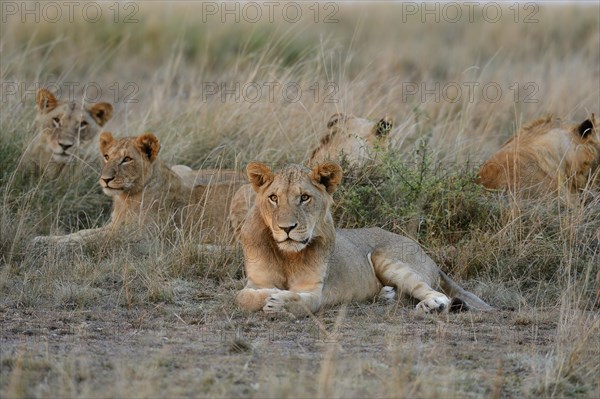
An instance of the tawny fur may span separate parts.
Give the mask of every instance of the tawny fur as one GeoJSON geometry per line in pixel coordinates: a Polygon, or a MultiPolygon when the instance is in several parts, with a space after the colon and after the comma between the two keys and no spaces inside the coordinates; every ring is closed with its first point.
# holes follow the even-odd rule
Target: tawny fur
{"type": "Polygon", "coordinates": [[[45,236],[35,238],[36,242],[54,242],[61,243],[76,242],[85,243],[107,237],[112,234],[118,234],[119,238],[126,240],[129,234],[137,239],[148,227],[167,226],[193,229],[198,235],[198,239],[204,242],[223,242],[223,238],[230,235],[226,221],[230,198],[233,192],[241,183],[241,175],[236,172],[211,170],[194,172],[194,180],[182,178],[157,158],[161,146],[155,135],[148,133],[135,137],[115,139],[111,133],[103,132],[100,136],[100,151],[105,160],[99,182],[105,193],[113,198],[113,208],[110,221],[107,225],[96,229],[84,230],[64,236],[45,236]]]}
{"type": "Polygon", "coordinates": [[[254,161],[248,165],[247,172],[252,187],[256,192],[256,200],[247,217],[241,231],[247,284],[237,295],[236,300],[241,307],[250,311],[283,312],[299,315],[317,311],[322,307],[354,301],[371,300],[379,294],[384,285],[393,286],[402,294],[416,298],[419,302],[417,308],[426,312],[448,310],[451,300],[435,287],[445,286],[449,295],[455,295],[475,309],[487,310],[492,308],[473,294],[466,292],[442,272],[415,241],[378,228],[364,229],[335,229],[330,209],[333,202],[332,195],[342,179],[341,167],[331,162],[320,163],[311,170],[299,165],[290,165],[275,173],[266,165],[254,161]]]}
{"type": "Polygon", "coordinates": [[[102,127],[111,119],[113,111],[112,105],[108,103],[87,104],[80,101],[76,102],[59,101],[48,89],[40,89],[37,94],[37,115],[34,122],[36,134],[24,152],[20,165],[30,173],[42,174],[51,179],[57,178],[67,166],[84,164],[98,160],[98,156],[93,144],[102,127]]]}
{"type": "Polygon", "coordinates": [[[351,164],[359,166],[364,164],[373,157],[373,152],[376,146],[383,147],[387,145],[387,141],[394,122],[385,117],[376,122],[366,119],[337,113],[331,116],[327,124],[327,131],[322,137],[319,145],[311,153],[309,164],[313,164],[329,160],[336,161],[343,157],[351,164]]]}
{"type": "MultiPolygon", "coordinates": [[[[367,119],[336,113],[331,116],[326,126],[326,132],[322,137],[319,145],[312,152],[308,164],[310,165],[329,160],[335,161],[343,158],[351,164],[357,166],[363,165],[372,158],[376,146],[385,147],[393,124],[390,118],[385,117],[376,122],[367,119]]],[[[235,193],[231,203],[230,220],[235,236],[239,238],[242,226],[250,208],[254,202],[255,194],[250,185],[244,185],[235,193]]]]}
{"type": "Polygon", "coordinates": [[[477,181],[487,188],[506,190],[526,197],[543,195],[551,193],[557,195],[563,193],[569,196],[575,195],[581,190],[588,187],[593,176],[597,176],[600,162],[600,138],[598,132],[598,119],[593,117],[579,124],[570,124],[551,116],[539,119],[524,125],[517,134],[505,143],[481,168],[477,181]]]}

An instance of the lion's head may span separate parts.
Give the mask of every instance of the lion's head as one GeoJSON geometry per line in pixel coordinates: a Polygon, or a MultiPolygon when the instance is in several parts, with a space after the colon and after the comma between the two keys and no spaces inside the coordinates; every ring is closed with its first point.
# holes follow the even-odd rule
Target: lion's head
{"type": "Polygon", "coordinates": [[[584,189],[596,173],[600,163],[600,138],[598,128],[598,119],[593,116],[580,123],[572,124],[560,119],[550,116],[536,120],[525,125],[493,155],[483,165],[479,173],[477,181],[488,189],[515,190],[526,196],[555,192],[563,186],[571,193],[584,189]]]}
{"type": "Polygon", "coordinates": [[[135,137],[128,137],[115,139],[110,132],[103,132],[100,136],[99,145],[101,154],[104,158],[104,164],[99,182],[103,189],[104,193],[110,196],[116,196],[122,193],[135,194],[142,190],[152,175],[160,148],[159,140],[154,134],[148,133],[135,137]]]}
{"type": "MultiPolygon", "coordinates": [[[[274,173],[267,165],[257,162],[252,162],[247,167],[247,174],[253,188],[257,192],[254,212],[254,216],[261,218],[264,225],[268,228],[276,246],[283,252],[300,252],[317,238],[332,234],[333,224],[330,208],[333,201],[331,196],[341,181],[342,173],[340,166],[332,162],[326,162],[315,166],[312,170],[299,165],[290,165],[274,173]]],[[[253,225],[251,220],[244,228],[243,234],[251,234],[259,227],[253,225]]]]}
{"type": "Polygon", "coordinates": [[[335,160],[344,155],[351,164],[361,164],[368,160],[370,156],[369,152],[377,145],[383,145],[387,139],[394,123],[389,118],[385,117],[377,121],[345,115],[341,113],[337,113],[331,116],[327,124],[327,131],[322,137],[319,146],[313,150],[310,159],[311,164],[328,160],[335,160]]]}
{"type": "Polygon", "coordinates": [[[52,160],[57,163],[66,164],[71,162],[74,156],[83,148],[88,146],[112,116],[113,108],[111,104],[105,102],[90,104],[79,102],[73,102],[59,101],[48,89],[40,89],[37,93],[37,103],[38,111],[35,121],[38,133],[41,137],[45,152],[51,155],[52,160]]]}

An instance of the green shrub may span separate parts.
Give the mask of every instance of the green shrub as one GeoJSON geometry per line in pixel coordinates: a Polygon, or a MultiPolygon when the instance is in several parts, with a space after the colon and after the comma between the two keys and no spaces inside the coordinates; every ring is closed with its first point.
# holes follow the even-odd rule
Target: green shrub
{"type": "Polygon", "coordinates": [[[530,301],[552,303],[562,295],[565,284],[556,282],[579,281],[578,287],[586,287],[578,293],[586,298],[582,303],[591,304],[594,298],[593,279],[598,269],[599,253],[597,233],[600,229],[600,207],[597,200],[591,203],[568,207],[558,200],[546,199],[517,201],[503,194],[487,192],[475,182],[477,168],[467,163],[447,166],[436,162],[432,152],[422,141],[411,154],[401,154],[393,150],[379,152],[377,160],[363,168],[354,168],[343,162],[346,178],[336,194],[335,218],[339,227],[365,227],[378,226],[416,239],[440,266],[458,277],[485,277],[491,284],[504,283],[512,294],[512,298],[498,301],[508,306],[517,306],[521,296],[530,301]],[[544,292],[543,298],[538,298],[540,292],[544,292]]]}

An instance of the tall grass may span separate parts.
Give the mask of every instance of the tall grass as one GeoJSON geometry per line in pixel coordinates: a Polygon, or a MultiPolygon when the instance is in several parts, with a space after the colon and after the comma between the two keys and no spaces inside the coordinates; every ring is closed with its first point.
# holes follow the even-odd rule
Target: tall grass
{"type": "MultiPolygon", "coordinates": [[[[236,357],[215,346],[193,358],[155,349],[167,340],[150,336],[147,355],[99,366],[94,358],[68,351],[55,358],[10,342],[12,352],[2,352],[1,396],[171,396],[175,395],[246,396],[409,396],[598,396],[598,325],[595,279],[600,261],[600,197],[567,208],[559,201],[521,201],[484,191],[473,182],[478,165],[525,122],[548,113],[578,121],[600,110],[600,36],[597,7],[540,5],[534,24],[515,23],[510,17],[491,24],[478,17],[471,23],[421,23],[417,17],[403,22],[398,4],[340,4],[336,24],[313,23],[310,17],[295,25],[277,17],[274,22],[224,24],[216,17],[200,23],[201,4],[141,3],[137,24],[113,23],[108,17],[93,25],[79,19],[72,23],[22,23],[12,17],[0,27],[0,81],[17,83],[22,92],[14,96],[3,87],[0,115],[0,311],[69,311],[98,315],[114,311],[118,316],[89,316],[133,326],[139,332],[149,323],[154,331],[182,328],[186,347],[198,337],[184,329],[213,322],[229,326],[241,320],[252,328],[300,329],[293,321],[267,321],[238,313],[232,295],[241,285],[241,253],[204,253],[190,234],[157,241],[151,256],[138,254],[133,249],[31,252],[29,241],[36,235],[65,233],[104,224],[109,217],[110,201],[97,186],[97,171],[82,170],[76,178],[48,182],[15,173],[20,155],[33,136],[34,96],[23,90],[58,83],[66,96],[68,84],[77,83],[75,93],[94,82],[102,88],[102,100],[115,103],[115,115],[106,128],[119,137],[153,130],[162,142],[161,158],[171,164],[183,163],[195,168],[221,167],[242,169],[250,159],[277,164],[306,161],[332,113],[342,112],[375,119],[387,115],[395,121],[391,149],[380,151],[378,162],[359,170],[349,167],[336,199],[335,216],[340,227],[379,226],[417,239],[440,266],[497,308],[515,310],[510,326],[554,325],[557,331],[548,345],[513,351],[499,363],[494,359],[471,359],[442,343],[398,344],[399,330],[416,317],[355,308],[339,318],[320,315],[321,328],[331,332],[354,327],[351,346],[357,349],[385,322],[392,326],[384,332],[387,345],[368,347],[378,355],[362,361],[353,348],[311,346],[307,355],[281,347],[269,358],[274,344],[258,340],[236,357]],[[285,98],[281,87],[293,83],[303,91],[297,102],[285,98]],[[257,83],[263,92],[255,102],[244,98],[243,88],[257,83]],[[480,88],[493,83],[503,94],[493,102],[480,88]],[[209,92],[215,87],[240,88],[236,95],[209,92]],[[483,363],[489,372],[464,365],[483,363]],[[514,373],[526,376],[524,382],[514,382],[514,373]],[[275,85],[271,100],[267,84],[275,85]],[[180,383],[165,383],[167,376],[180,383]]],[[[492,316],[469,315],[455,320],[418,319],[416,324],[438,328],[432,332],[443,337],[446,326],[487,328],[507,323],[492,316]]]]}

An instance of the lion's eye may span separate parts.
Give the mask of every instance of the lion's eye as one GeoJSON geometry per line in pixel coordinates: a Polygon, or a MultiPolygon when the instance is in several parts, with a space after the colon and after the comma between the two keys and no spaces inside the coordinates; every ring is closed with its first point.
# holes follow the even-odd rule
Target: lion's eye
{"type": "Polygon", "coordinates": [[[109,155],[108,154],[104,154],[104,158],[107,162],[109,159],[109,155]]]}
{"type": "Polygon", "coordinates": [[[304,195],[301,195],[300,200],[301,198],[301,202],[306,202],[311,199],[310,195],[306,194],[302,194],[304,195]]]}
{"type": "Polygon", "coordinates": [[[277,195],[273,194],[268,197],[271,202],[276,203],[277,203],[278,199],[277,195]]]}
{"type": "Polygon", "coordinates": [[[55,116],[52,120],[54,127],[56,128],[60,127],[60,118],[56,117],[55,116]]]}
{"type": "Polygon", "coordinates": [[[127,163],[132,161],[132,158],[128,156],[125,156],[122,161],[121,163],[124,164],[122,163],[127,163]]]}
{"type": "Polygon", "coordinates": [[[88,125],[89,124],[85,121],[81,121],[79,127],[79,129],[85,129],[88,125]]]}

